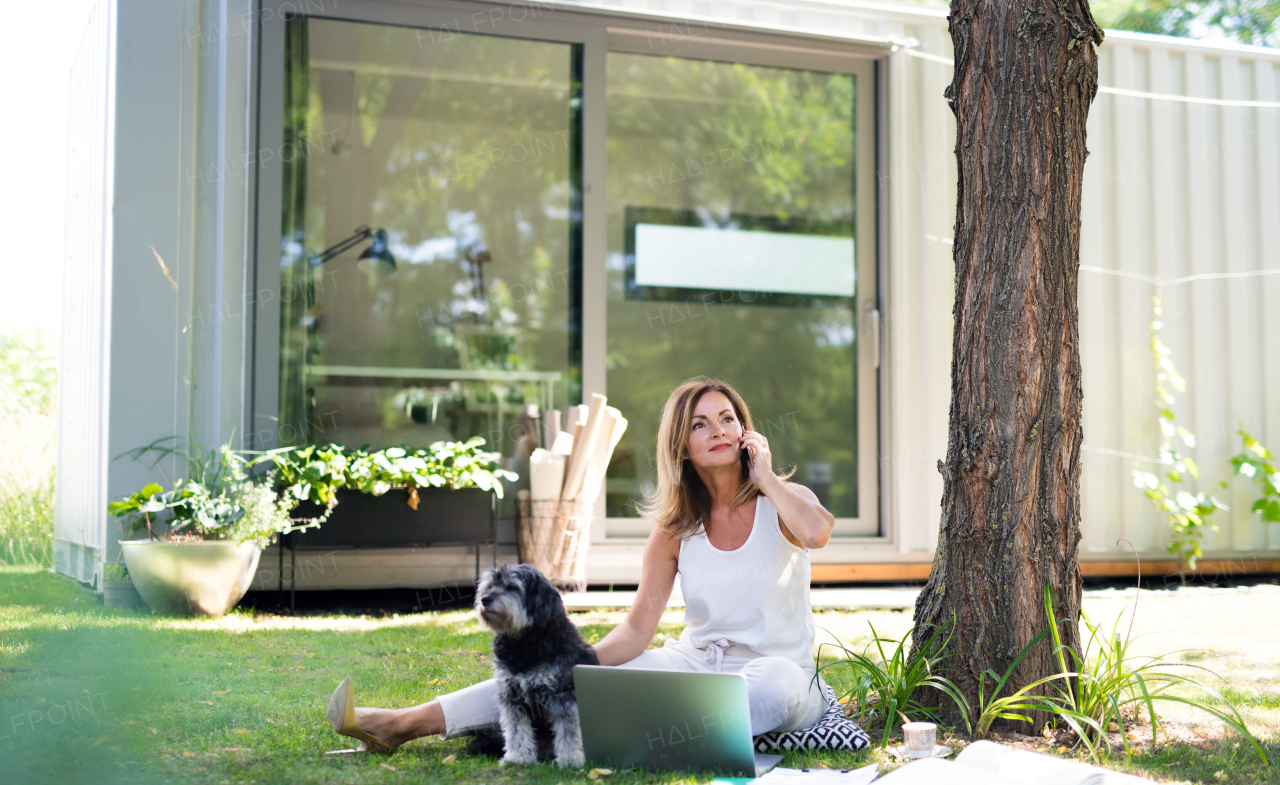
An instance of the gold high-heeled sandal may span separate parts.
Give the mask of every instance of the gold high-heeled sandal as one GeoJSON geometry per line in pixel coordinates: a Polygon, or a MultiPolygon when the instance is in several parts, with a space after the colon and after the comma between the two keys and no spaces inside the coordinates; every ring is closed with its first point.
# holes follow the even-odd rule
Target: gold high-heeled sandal
{"type": "Polygon", "coordinates": [[[332,752],[390,751],[393,747],[371,735],[360,726],[355,713],[353,690],[349,678],[345,678],[332,695],[328,705],[326,717],[336,733],[359,740],[366,745],[366,750],[343,750],[332,752]]]}

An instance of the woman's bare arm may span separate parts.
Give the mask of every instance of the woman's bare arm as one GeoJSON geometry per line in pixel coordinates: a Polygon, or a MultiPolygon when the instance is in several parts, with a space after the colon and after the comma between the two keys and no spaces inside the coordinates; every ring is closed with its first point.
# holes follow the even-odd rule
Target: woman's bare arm
{"type": "Polygon", "coordinates": [[[800,547],[808,549],[820,549],[826,545],[831,535],[835,520],[833,515],[824,508],[813,491],[804,486],[783,481],[770,474],[772,481],[766,479],[761,489],[777,510],[782,530],[787,539],[800,547]]]}
{"type": "Polygon", "coordinates": [[[594,647],[601,665],[620,665],[633,659],[643,652],[652,640],[673,589],[679,554],[679,541],[656,527],[648,539],[643,555],[641,577],[635,600],[626,618],[594,647]]]}
{"type": "Polygon", "coordinates": [[[828,543],[836,519],[820,502],[817,496],[807,487],[785,481],[775,475],[772,469],[772,454],[767,439],[756,431],[745,431],[740,440],[740,447],[751,452],[750,477],[775,507],[784,536],[796,546],[807,549],[820,549],[828,543]]]}

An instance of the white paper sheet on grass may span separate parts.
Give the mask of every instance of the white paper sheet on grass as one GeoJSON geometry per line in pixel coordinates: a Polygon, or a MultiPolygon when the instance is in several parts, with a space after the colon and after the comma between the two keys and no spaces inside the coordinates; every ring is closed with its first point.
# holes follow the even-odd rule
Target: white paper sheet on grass
{"type": "Polygon", "coordinates": [[[638,285],[752,292],[769,292],[853,297],[855,284],[854,239],[842,237],[650,224],[637,224],[635,228],[635,281],[638,285]]]}
{"type": "Polygon", "coordinates": [[[757,783],[764,785],[867,785],[876,779],[878,771],[878,764],[871,764],[855,770],[844,771],[840,770],[820,769],[800,770],[777,767],[752,781],[753,785],[757,783]]]}

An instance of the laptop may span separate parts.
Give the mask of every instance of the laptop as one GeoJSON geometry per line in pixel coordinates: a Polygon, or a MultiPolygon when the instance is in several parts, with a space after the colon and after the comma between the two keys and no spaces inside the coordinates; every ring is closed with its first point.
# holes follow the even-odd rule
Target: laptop
{"type": "Polygon", "coordinates": [[[758,777],[777,765],[783,756],[754,753],[750,727],[746,679],[739,674],[693,673],[578,665],[573,670],[585,756],[588,762],[615,769],[682,770],[704,770],[740,777],[758,777]]]}

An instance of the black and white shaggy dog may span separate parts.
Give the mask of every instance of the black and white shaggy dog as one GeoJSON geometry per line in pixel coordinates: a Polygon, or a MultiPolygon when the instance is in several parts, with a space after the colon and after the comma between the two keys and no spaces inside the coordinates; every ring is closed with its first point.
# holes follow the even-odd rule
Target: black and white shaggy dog
{"type": "Polygon", "coordinates": [[[498,701],[505,764],[532,764],[552,756],[560,767],[584,765],[584,755],[572,671],[577,664],[599,664],[594,649],[584,642],[565,612],[561,596],[538,570],[528,565],[502,566],[484,573],[477,588],[475,606],[480,619],[494,632],[494,675],[499,685],[498,701]]]}

